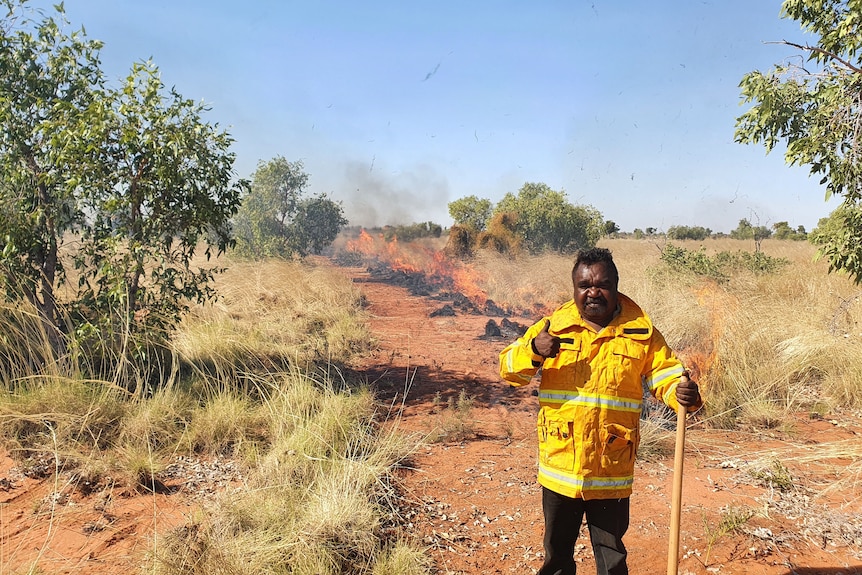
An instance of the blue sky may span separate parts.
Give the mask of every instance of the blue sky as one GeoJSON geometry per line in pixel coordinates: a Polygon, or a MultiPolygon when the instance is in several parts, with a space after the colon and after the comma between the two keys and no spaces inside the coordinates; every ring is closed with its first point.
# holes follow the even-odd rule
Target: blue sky
{"type": "Polygon", "coordinates": [[[592,205],[624,229],[698,224],[720,232],[734,229],[741,217],[766,226],[781,220],[810,229],[836,205],[804,168],[785,166],[781,149],[767,156],[763,148],[733,143],[734,120],[747,109],[740,105],[738,84],[745,73],[796,57],[793,48],[767,42],[805,39],[795,21],[779,19],[780,0],[641,1],[621,0],[511,1],[367,1],[67,0],[64,8],[73,28],[84,25],[88,36],[106,42],[100,56],[108,78],[123,78],[135,61],[153,59],[166,85],[213,108],[204,118],[227,129],[235,139],[237,175],[249,178],[259,161],[278,156],[303,161],[310,178],[309,193],[323,192],[341,201],[352,224],[366,225],[401,224],[431,220],[449,226],[447,203],[470,194],[496,201],[528,182],[543,182],[566,193],[573,203],[592,205]]]}

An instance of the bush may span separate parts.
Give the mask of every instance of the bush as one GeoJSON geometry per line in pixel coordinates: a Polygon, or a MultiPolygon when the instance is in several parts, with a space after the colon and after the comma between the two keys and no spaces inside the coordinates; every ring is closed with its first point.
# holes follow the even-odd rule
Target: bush
{"type": "Polygon", "coordinates": [[[778,272],[790,263],[788,259],[771,257],[759,251],[753,252],[738,251],[734,252],[722,251],[711,257],[707,255],[703,246],[697,251],[692,251],[668,243],[662,251],[661,261],[676,271],[691,273],[695,275],[708,277],[722,283],[729,279],[729,271],[746,271],[759,275],[773,274],[778,272]]]}
{"type": "Polygon", "coordinates": [[[304,189],[308,182],[309,175],[303,171],[302,161],[290,162],[279,156],[267,162],[260,162],[253,176],[250,190],[244,197],[233,223],[237,252],[243,256],[259,259],[272,256],[286,258],[296,256],[303,257],[311,253],[319,253],[333,241],[342,227],[349,222],[344,218],[341,204],[330,199],[324,194],[307,197],[304,189]]]}
{"type": "Polygon", "coordinates": [[[578,249],[594,247],[598,241],[605,233],[605,221],[600,212],[591,206],[577,206],[570,203],[567,198],[565,192],[553,190],[544,183],[525,183],[517,194],[507,193],[494,209],[494,215],[509,212],[517,214],[516,230],[526,248],[533,253],[549,250],[561,253],[572,253],[578,249]]]}
{"type": "Polygon", "coordinates": [[[671,226],[667,231],[667,236],[669,239],[684,240],[688,240],[686,239],[701,241],[709,237],[712,232],[709,228],[705,228],[701,226],[671,226]]]}
{"type": "Polygon", "coordinates": [[[465,259],[473,256],[477,235],[470,228],[459,225],[454,225],[450,228],[447,242],[444,250],[447,256],[452,258],[465,259]]]}
{"type": "Polygon", "coordinates": [[[523,237],[517,232],[518,218],[517,212],[498,212],[490,220],[487,231],[480,234],[477,239],[478,247],[482,249],[490,249],[502,254],[517,255],[523,250],[523,237]]]}
{"type": "Polygon", "coordinates": [[[407,242],[426,237],[439,238],[442,233],[442,227],[438,224],[428,221],[429,222],[415,223],[408,225],[390,226],[386,226],[383,231],[384,238],[387,242],[396,239],[403,242],[407,242]]]}
{"type": "Polygon", "coordinates": [[[661,261],[676,271],[690,273],[701,276],[705,276],[720,281],[725,281],[729,278],[722,272],[721,267],[715,260],[707,255],[702,247],[696,252],[667,243],[663,249],[661,255],[661,261]]]}

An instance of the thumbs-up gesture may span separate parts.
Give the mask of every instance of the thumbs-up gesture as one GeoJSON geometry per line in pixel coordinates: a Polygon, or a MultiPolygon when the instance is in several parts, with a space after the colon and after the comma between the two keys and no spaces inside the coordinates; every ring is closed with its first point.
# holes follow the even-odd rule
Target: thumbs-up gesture
{"type": "Polygon", "coordinates": [[[560,338],[549,334],[550,320],[546,318],[545,324],[541,330],[532,341],[532,349],[534,353],[546,358],[554,357],[560,352],[560,338]]]}

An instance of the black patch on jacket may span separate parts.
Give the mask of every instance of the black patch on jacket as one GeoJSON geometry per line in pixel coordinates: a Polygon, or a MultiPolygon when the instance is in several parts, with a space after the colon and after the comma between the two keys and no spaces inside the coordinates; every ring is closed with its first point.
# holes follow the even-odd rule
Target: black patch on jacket
{"type": "Polygon", "coordinates": [[[649,329],[647,328],[624,328],[623,333],[626,334],[647,334],[649,333],[649,329]]]}
{"type": "Polygon", "coordinates": [[[574,338],[559,338],[561,343],[569,344],[573,344],[574,342],[574,338]]]}

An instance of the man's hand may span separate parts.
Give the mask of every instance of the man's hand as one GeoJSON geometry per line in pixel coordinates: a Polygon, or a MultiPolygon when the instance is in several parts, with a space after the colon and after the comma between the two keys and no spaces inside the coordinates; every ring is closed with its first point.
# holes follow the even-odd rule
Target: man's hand
{"type": "Polygon", "coordinates": [[[543,328],[532,341],[532,348],[533,352],[545,358],[555,357],[560,352],[560,337],[552,336],[549,332],[550,320],[546,319],[545,324],[543,328]]]}
{"type": "Polygon", "coordinates": [[[702,402],[701,399],[698,386],[695,382],[690,379],[688,371],[684,371],[680,379],[680,381],[676,389],[676,398],[679,404],[685,407],[700,406],[702,402]]]}

